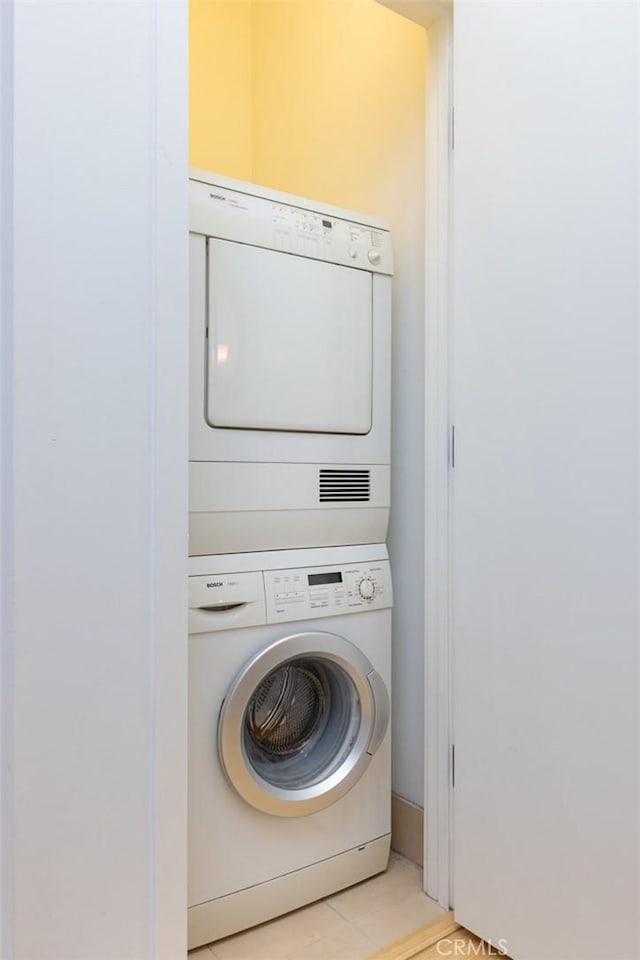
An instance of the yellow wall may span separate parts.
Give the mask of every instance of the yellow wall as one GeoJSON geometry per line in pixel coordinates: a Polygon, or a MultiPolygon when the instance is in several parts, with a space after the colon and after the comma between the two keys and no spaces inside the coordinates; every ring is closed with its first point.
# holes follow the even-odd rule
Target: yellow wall
{"type": "Polygon", "coordinates": [[[424,160],[422,137],[424,128],[425,31],[370,0],[312,0],[255,3],[254,8],[253,92],[254,96],[253,149],[255,180],[270,186],[365,212],[389,216],[390,209],[384,198],[387,183],[398,175],[407,176],[406,162],[423,178],[424,160]]]}
{"type": "Polygon", "coordinates": [[[426,41],[423,29],[369,0],[190,0],[190,163],[199,167],[343,206],[389,217],[398,186],[424,177],[424,96],[426,41]]]}
{"type": "Polygon", "coordinates": [[[251,52],[253,4],[248,0],[190,0],[189,18],[190,66],[189,109],[190,123],[190,161],[192,165],[244,180],[252,180],[252,67],[251,52]]]}

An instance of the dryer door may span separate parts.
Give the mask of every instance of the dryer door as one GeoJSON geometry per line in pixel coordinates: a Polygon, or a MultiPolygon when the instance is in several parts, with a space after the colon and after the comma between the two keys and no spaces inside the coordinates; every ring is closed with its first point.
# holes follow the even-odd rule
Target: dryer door
{"type": "Polygon", "coordinates": [[[368,271],[210,237],[208,244],[209,267],[206,396],[206,420],[210,427],[295,432],[366,435],[372,427],[372,380],[373,344],[372,277],[368,271]]]}
{"type": "Polygon", "coordinates": [[[245,665],[231,686],[222,707],[218,727],[219,754],[226,777],[241,797],[254,807],[269,814],[286,817],[307,815],[327,807],[346,794],[362,775],[385,736],[389,721],[389,698],[385,684],[364,654],[348,640],[329,633],[310,632],[283,638],[265,648],[245,665]]]}

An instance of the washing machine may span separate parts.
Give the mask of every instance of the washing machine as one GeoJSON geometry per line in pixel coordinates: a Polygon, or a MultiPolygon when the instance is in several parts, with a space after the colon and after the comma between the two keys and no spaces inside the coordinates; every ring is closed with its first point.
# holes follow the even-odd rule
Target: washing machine
{"type": "Polygon", "coordinates": [[[386,869],[390,845],[390,703],[392,583],[386,547],[378,544],[190,558],[189,596],[189,909],[188,914],[189,948],[214,941],[325,896],[386,869]]]}

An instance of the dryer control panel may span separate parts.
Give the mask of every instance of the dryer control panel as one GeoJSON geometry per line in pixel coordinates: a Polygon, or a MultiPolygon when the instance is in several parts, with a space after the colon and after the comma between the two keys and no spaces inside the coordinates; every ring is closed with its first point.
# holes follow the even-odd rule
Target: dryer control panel
{"type": "Polygon", "coordinates": [[[292,254],[326,261],[370,272],[393,275],[393,257],[389,230],[378,223],[362,222],[345,218],[337,209],[326,210],[292,204],[276,197],[257,196],[244,190],[237,190],[221,185],[189,179],[190,232],[225,239],[292,254]]]}
{"type": "Polygon", "coordinates": [[[389,561],[381,560],[367,563],[267,571],[264,572],[267,615],[267,622],[280,622],[331,616],[374,609],[392,607],[392,587],[389,561]]]}

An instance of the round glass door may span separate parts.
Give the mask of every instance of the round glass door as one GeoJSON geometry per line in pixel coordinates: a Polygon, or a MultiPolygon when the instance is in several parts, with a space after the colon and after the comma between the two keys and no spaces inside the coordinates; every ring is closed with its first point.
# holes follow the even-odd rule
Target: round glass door
{"type": "Polygon", "coordinates": [[[363,653],[347,640],[325,632],[294,635],[270,645],[247,663],[233,683],[220,714],[218,734],[220,758],[229,781],[247,802],[265,812],[282,816],[301,816],[324,808],[345,794],[363,774],[388,725],[389,707],[387,690],[363,653]]]}

